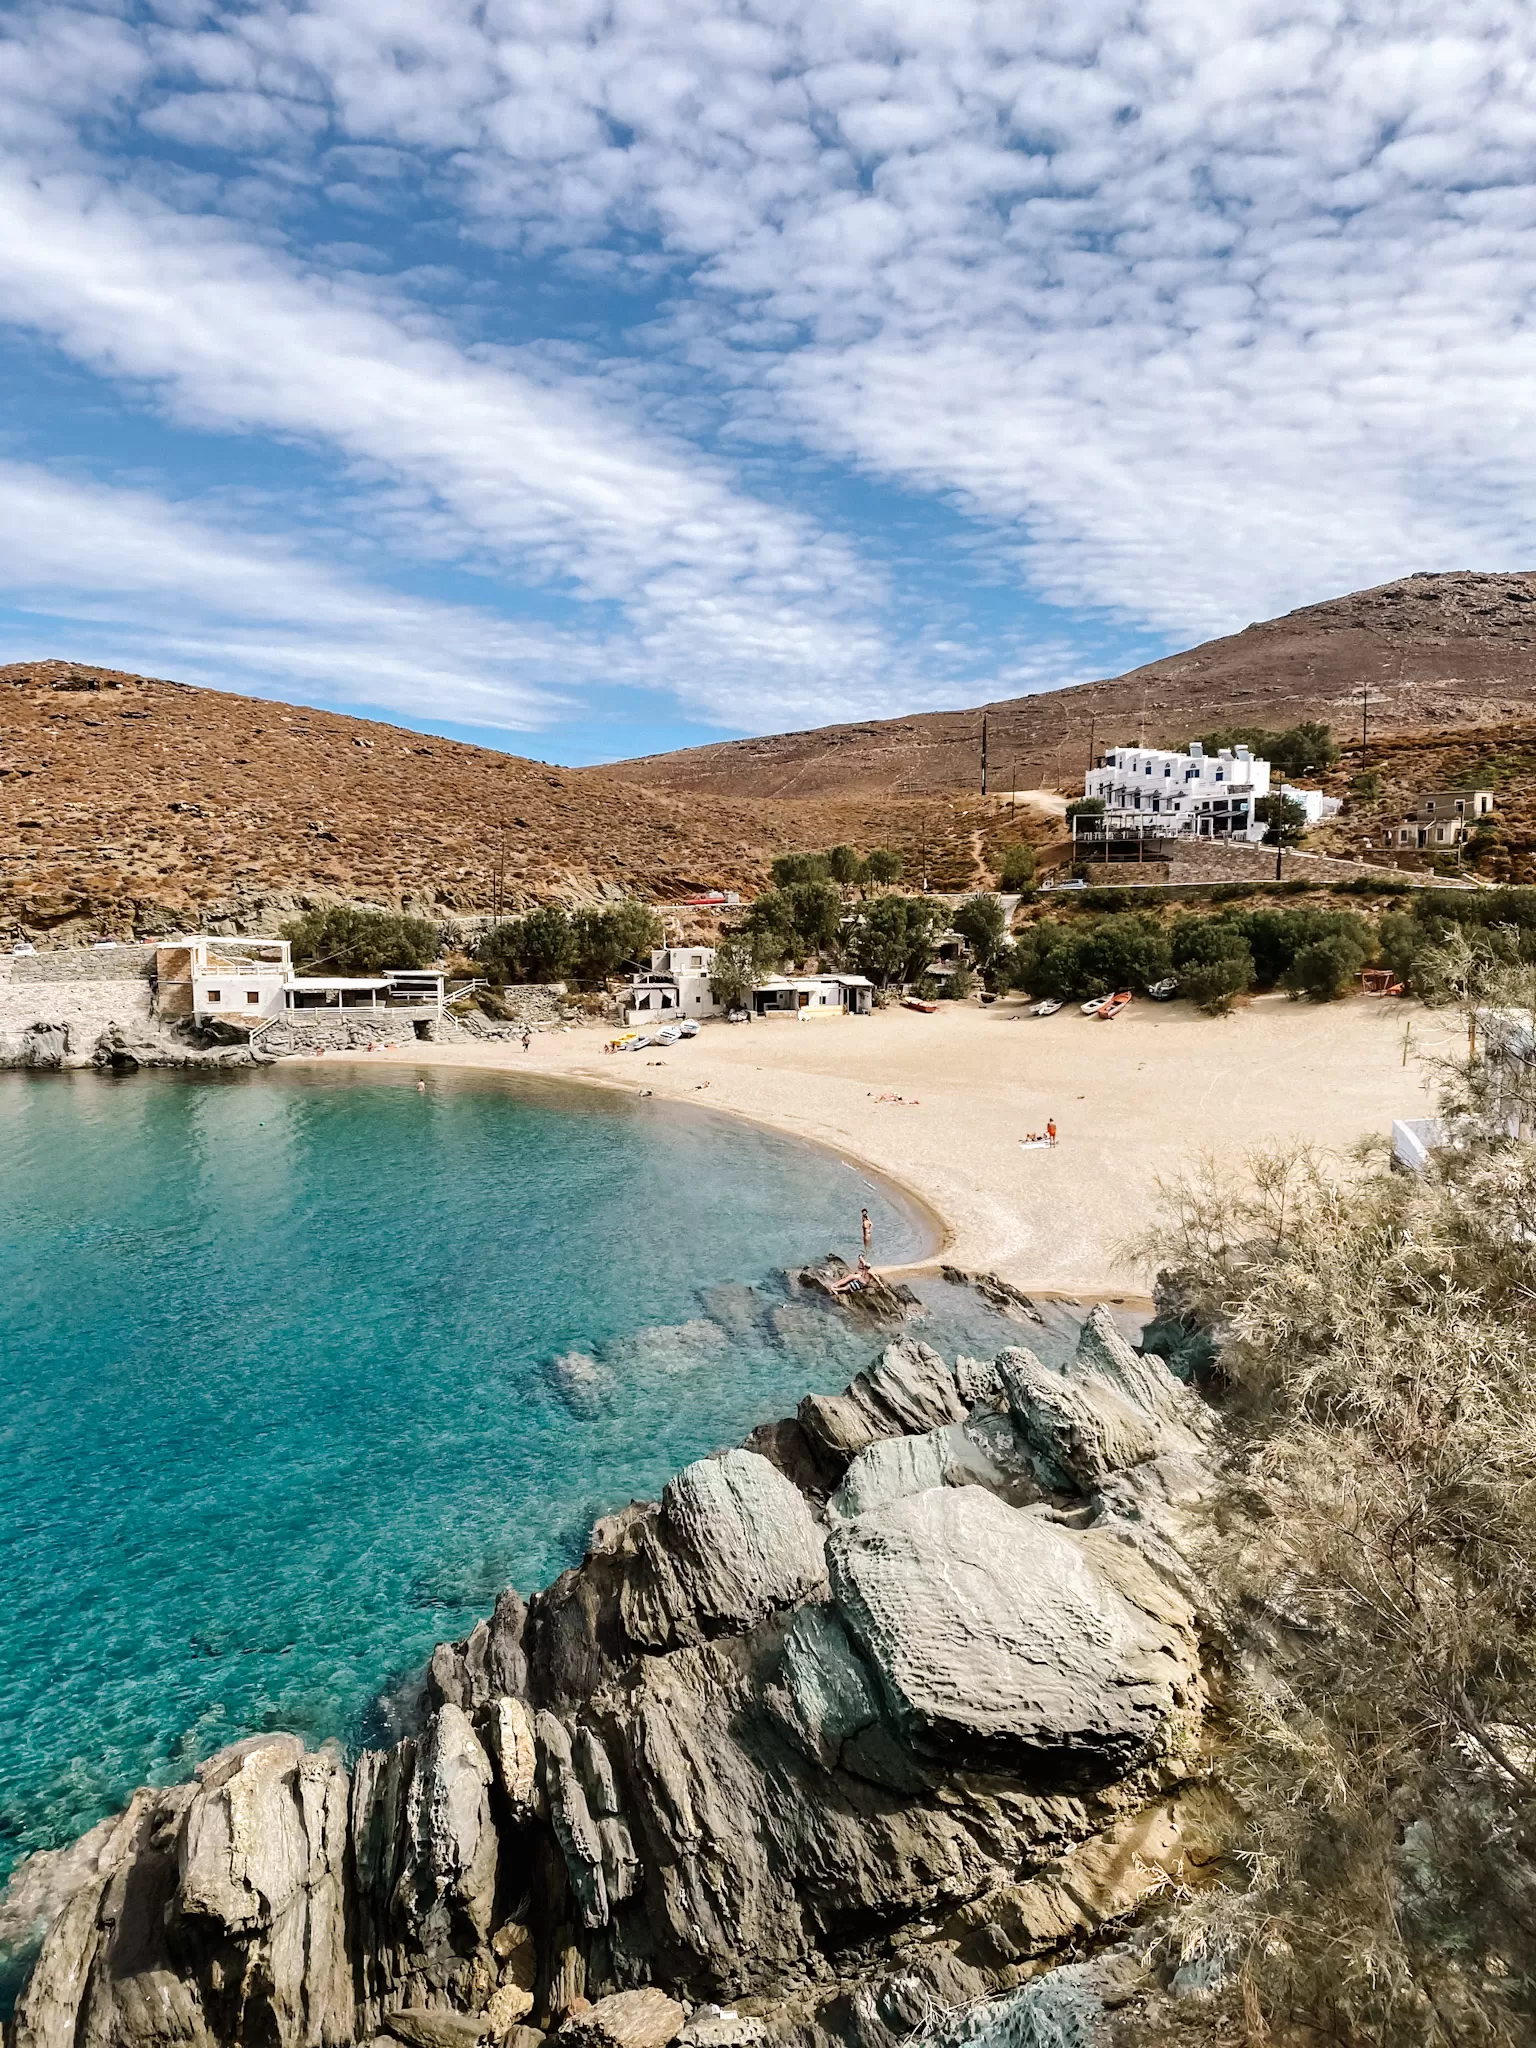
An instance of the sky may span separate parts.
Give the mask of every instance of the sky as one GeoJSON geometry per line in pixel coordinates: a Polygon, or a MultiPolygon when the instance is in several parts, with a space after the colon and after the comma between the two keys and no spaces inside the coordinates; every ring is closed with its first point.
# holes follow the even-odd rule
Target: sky
{"type": "Polygon", "coordinates": [[[737,0],[278,0],[21,5],[0,27],[0,661],[54,655],[386,718],[556,761],[589,762],[726,737],[989,700],[1091,679],[1294,607],[1420,569],[1536,567],[1536,12],[1514,0],[1222,0],[737,0]]]}

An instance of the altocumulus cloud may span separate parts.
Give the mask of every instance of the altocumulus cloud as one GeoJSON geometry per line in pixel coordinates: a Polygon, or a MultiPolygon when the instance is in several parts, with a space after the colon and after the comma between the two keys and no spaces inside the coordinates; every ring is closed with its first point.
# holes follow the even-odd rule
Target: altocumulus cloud
{"type": "MultiPolygon", "coordinates": [[[[1077,679],[1109,662],[1409,568],[1530,561],[1536,424],[1526,327],[1536,274],[1536,20],[1515,4],[1196,4],[954,5],[667,0],[271,4],[209,12],[171,0],[123,13],[47,8],[14,16],[0,71],[15,116],[0,196],[0,319],[86,384],[103,416],[160,478],[156,516],[217,554],[195,606],[165,591],[155,626],[202,667],[286,680],[312,604],[317,686],[352,700],[505,726],[567,716],[557,701],[600,683],[654,694],[657,715],[748,729],[1077,679]],[[314,558],[298,507],[339,547],[338,567],[292,580],[283,621],[261,611],[240,561],[314,558]],[[260,529],[239,500],[198,509],[212,447],[232,473],[261,460],[260,529]]],[[[16,419],[11,450],[105,508],[116,493],[45,407],[16,419]]],[[[48,569],[53,616],[97,620],[111,604],[86,552],[48,569]]],[[[133,630],[147,631],[156,596],[139,582],[133,630]]]]}

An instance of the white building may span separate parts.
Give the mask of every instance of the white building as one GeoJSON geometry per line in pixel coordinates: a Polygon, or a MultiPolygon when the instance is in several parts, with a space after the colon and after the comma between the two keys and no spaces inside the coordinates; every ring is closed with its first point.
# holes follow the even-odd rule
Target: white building
{"type": "Polygon", "coordinates": [[[1327,795],[1320,790],[1300,787],[1282,783],[1278,794],[1303,808],[1309,830],[1325,819],[1338,815],[1342,808],[1342,800],[1327,795]]]}
{"type": "Polygon", "coordinates": [[[441,1016],[444,1008],[444,974],[430,970],[388,970],[370,977],[304,977],[293,973],[289,941],[273,938],[231,938],[197,935],[175,939],[155,949],[156,1010],[164,1017],[218,1018],[244,1025],[272,1020],[292,1010],[388,1009],[441,1016]]]}
{"type": "Polygon", "coordinates": [[[161,1016],[188,1018],[218,1016],[245,1021],[275,1018],[283,1011],[285,990],[292,977],[290,943],[283,939],[188,936],[157,946],[155,963],[156,1007],[161,1016]]]}
{"type": "Polygon", "coordinates": [[[617,997],[620,1014],[628,1025],[657,1023],[719,1014],[709,984],[715,958],[715,948],[704,946],[663,948],[652,953],[650,969],[632,979],[617,997]]]}
{"type": "Polygon", "coordinates": [[[1135,747],[1109,749],[1085,778],[1085,796],[1103,800],[1105,826],[1112,832],[1139,832],[1160,837],[1237,837],[1259,842],[1266,828],[1254,818],[1254,806],[1270,791],[1270,766],[1241,746],[1208,757],[1199,742],[1192,742],[1187,752],[1135,747]]]}
{"type": "Polygon", "coordinates": [[[860,974],[825,974],[798,976],[771,975],[755,985],[752,994],[753,1014],[762,1017],[791,1015],[802,1021],[818,1021],[851,1014],[870,1014],[873,1001],[873,982],[860,974]]]}

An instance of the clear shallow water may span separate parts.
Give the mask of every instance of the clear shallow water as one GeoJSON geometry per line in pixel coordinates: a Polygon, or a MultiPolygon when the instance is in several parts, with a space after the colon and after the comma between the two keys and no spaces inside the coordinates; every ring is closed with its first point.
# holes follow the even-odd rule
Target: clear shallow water
{"type": "Polygon", "coordinates": [[[122,1802],[135,1784],[174,1777],[238,1734],[277,1726],[357,1743],[379,1692],[488,1609],[505,1583],[530,1591],[579,1558],[593,1517],[632,1497],[654,1497],[672,1471],[867,1364],[878,1342],[783,1291],[776,1269],[856,1244],[859,1206],[871,1208],[880,1258],[916,1257],[926,1248],[921,1221],[836,1157],[730,1121],[619,1097],[462,1076],[394,1069],[359,1079],[310,1069],[219,1079],[0,1075],[0,1879],[21,1852],[67,1840],[122,1802]]]}

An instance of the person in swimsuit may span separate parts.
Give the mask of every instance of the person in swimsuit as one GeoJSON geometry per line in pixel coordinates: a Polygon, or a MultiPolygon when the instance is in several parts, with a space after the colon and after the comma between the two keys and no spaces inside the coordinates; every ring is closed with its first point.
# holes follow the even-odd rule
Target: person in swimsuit
{"type": "Polygon", "coordinates": [[[866,1251],[872,1246],[872,1224],[869,1212],[865,1207],[861,1212],[862,1243],[866,1251]]]}

